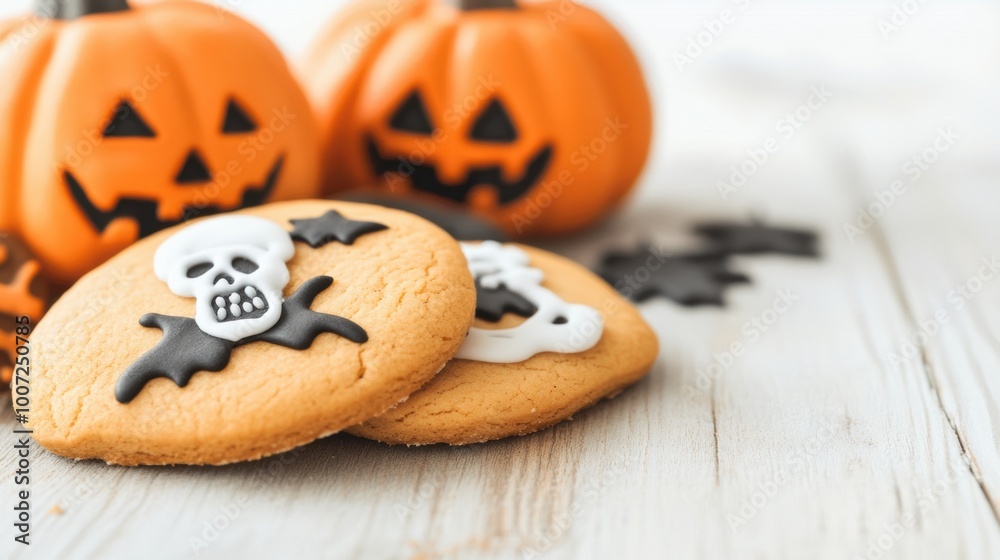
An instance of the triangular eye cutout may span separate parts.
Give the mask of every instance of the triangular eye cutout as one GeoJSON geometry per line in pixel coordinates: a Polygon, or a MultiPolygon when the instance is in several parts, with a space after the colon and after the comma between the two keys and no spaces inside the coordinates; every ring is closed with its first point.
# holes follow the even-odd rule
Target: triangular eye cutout
{"type": "Polygon", "coordinates": [[[503,143],[509,143],[517,140],[517,133],[508,113],[498,99],[494,99],[476,120],[470,132],[470,138],[477,141],[503,143]]]}
{"type": "Polygon", "coordinates": [[[433,126],[422,99],[418,91],[413,91],[400,106],[392,117],[389,122],[391,128],[400,131],[429,135],[433,133],[433,126]]]}
{"type": "Polygon", "coordinates": [[[225,116],[222,128],[222,133],[227,134],[242,134],[252,132],[257,130],[257,124],[247,113],[247,112],[238,105],[234,99],[229,99],[227,106],[225,116]]]}
{"type": "Polygon", "coordinates": [[[204,183],[211,180],[211,175],[203,159],[196,151],[192,150],[188,155],[183,164],[181,169],[175,179],[176,184],[204,183]]]}
{"type": "Polygon", "coordinates": [[[122,100],[116,108],[110,120],[106,125],[103,131],[103,136],[107,138],[116,138],[135,137],[154,138],[156,135],[152,129],[139,114],[135,108],[126,100],[122,100]]]}

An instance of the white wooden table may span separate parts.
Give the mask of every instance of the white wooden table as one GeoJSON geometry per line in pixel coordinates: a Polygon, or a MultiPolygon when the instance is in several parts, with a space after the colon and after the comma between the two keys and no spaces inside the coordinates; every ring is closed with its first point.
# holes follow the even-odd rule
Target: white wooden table
{"type": "MultiPolygon", "coordinates": [[[[702,25],[730,3],[615,2],[619,20],[636,36],[660,99],[660,140],[639,194],[622,213],[595,230],[547,246],[592,265],[602,251],[644,239],[678,250],[695,246],[686,230],[699,220],[758,216],[774,223],[810,227],[822,232],[822,260],[778,257],[737,258],[733,266],[753,277],[753,285],[731,288],[726,308],[683,308],[666,301],[649,301],[641,310],[661,337],[661,356],[648,378],[616,398],[536,435],[468,447],[397,448],[337,435],[276,458],[219,468],[118,468],[94,462],[75,463],[32,449],[33,545],[12,544],[13,456],[7,443],[0,461],[2,507],[0,554],[12,558],[516,558],[591,559],[648,557],[754,559],[1000,558],[1000,276],[982,263],[1000,256],[1000,58],[998,9],[974,2],[925,5],[886,41],[877,20],[891,16],[893,4],[753,2],[713,45],[680,72],[673,59],[702,25]],[[779,147],[743,186],[723,201],[716,188],[754,149],[773,136],[779,147]],[[843,227],[899,180],[898,194],[877,219],[852,238],[843,227]],[[810,88],[823,86],[832,93],[788,138],[779,121],[809,101],[810,88]],[[915,178],[914,161],[949,127],[957,137],[915,178]],[[783,313],[773,304],[780,289],[798,298],[783,313]],[[735,342],[746,348],[740,357],[724,355],[735,342]]],[[[265,0],[247,1],[245,11],[268,25],[265,0]]],[[[0,427],[9,431],[15,423],[5,408],[0,427]]]]}

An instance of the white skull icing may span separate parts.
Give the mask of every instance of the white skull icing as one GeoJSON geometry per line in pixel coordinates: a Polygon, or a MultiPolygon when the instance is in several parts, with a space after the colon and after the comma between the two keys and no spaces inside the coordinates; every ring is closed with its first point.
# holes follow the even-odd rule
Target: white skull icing
{"type": "Polygon", "coordinates": [[[520,295],[532,303],[537,309],[536,313],[516,327],[496,330],[472,328],[457,354],[456,358],[495,363],[514,363],[523,361],[541,352],[578,353],[588,350],[598,343],[603,333],[603,319],[598,311],[588,306],[568,303],[540,284],[544,278],[542,271],[529,267],[530,257],[517,247],[501,245],[493,240],[476,244],[462,243],[462,248],[474,277],[486,288],[496,289],[502,284],[509,290],[520,295]]]}
{"type": "Polygon", "coordinates": [[[179,296],[196,298],[195,322],[202,331],[212,336],[234,342],[267,331],[281,318],[282,292],[290,277],[285,263],[295,254],[294,245],[287,232],[269,220],[248,216],[224,216],[201,221],[183,229],[165,241],[158,249],[154,258],[154,271],[158,278],[167,283],[171,291],[179,296]]]}

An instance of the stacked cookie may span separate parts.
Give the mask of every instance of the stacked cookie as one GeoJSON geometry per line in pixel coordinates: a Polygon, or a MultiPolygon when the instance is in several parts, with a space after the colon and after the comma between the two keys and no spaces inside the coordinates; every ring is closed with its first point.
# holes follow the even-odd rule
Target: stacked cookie
{"type": "Polygon", "coordinates": [[[181,225],[143,240],[84,277],[55,304],[32,335],[32,403],[27,425],[40,445],[71,458],[99,458],[115,464],[222,464],[275,454],[343,430],[390,444],[470,443],[529,433],[553,424],[636,381],[648,371],[657,354],[657,339],[636,311],[601,280],[574,263],[536,249],[493,242],[461,244],[431,223],[405,212],[365,204],[307,201],[271,205],[181,225]]]}

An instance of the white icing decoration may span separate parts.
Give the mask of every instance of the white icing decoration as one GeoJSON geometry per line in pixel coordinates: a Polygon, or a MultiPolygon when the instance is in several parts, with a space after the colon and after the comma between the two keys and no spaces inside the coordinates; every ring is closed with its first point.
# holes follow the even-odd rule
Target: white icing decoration
{"type": "Polygon", "coordinates": [[[248,216],[223,216],[198,222],[179,231],[160,245],[154,257],[154,271],[158,278],[167,283],[171,291],[179,296],[196,298],[195,320],[199,328],[207,334],[234,342],[267,331],[277,323],[281,316],[283,290],[290,278],[286,263],[294,254],[294,245],[288,233],[276,224],[266,219],[248,216]],[[261,316],[241,318],[239,303],[249,287],[253,289],[254,314],[267,307],[261,316]],[[237,256],[252,261],[259,268],[248,274],[238,271],[232,265],[237,256]],[[194,266],[211,264],[211,268],[190,279],[189,272],[194,266]]]}
{"type": "Polygon", "coordinates": [[[530,259],[525,252],[513,246],[504,246],[494,241],[488,241],[477,244],[462,243],[462,247],[473,275],[485,288],[496,289],[502,284],[509,290],[525,298],[537,308],[537,312],[521,324],[513,328],[493,330],[473,327],[455,358],[494,363],[514,363],[524,361],[541,352],[575,353],[588,350],[596,345],[603,333],[603,319],[598,311],[588,306],[568,303],[540,284],[544,278],[542,271],[529,267],[530,259]],[[562,324],[553,324],[560,317],[567,320],[562,324]]]}

